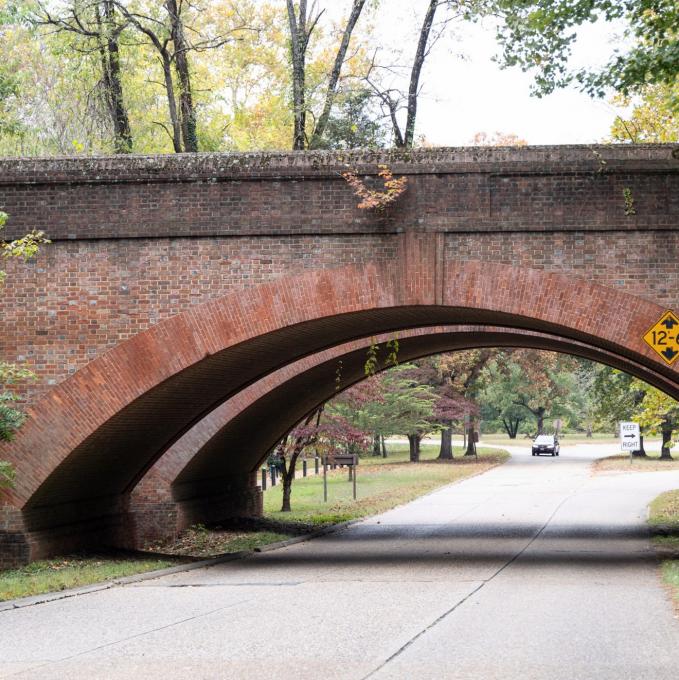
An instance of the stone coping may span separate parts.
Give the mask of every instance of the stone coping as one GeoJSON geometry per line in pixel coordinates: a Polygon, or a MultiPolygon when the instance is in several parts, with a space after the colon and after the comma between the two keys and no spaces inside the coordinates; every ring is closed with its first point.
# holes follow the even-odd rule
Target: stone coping
{"type": "Polygon", "coordinates": [[[559,174],[634,171],[679,172],[679,144],[609,144],[605,145],[566,145],[510,147],[447,147],[404,150],[370,150],[176,154],[15,158],[0,158],[0,184],[120,183],[133,182],[215,182],[231,180],[317,178],[333,176],[350,169],[362,174],[375,174],[379,164],[387,164],[397,174],[444,174],[467,173],[502,174],[521,173],[559,174]]]}

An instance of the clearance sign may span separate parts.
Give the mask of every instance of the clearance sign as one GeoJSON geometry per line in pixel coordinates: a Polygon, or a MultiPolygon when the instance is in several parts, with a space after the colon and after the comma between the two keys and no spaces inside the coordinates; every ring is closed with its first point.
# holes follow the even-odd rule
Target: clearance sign
{"type": "Polygon", "coordinates": [[[642,338],[668,365],[672,365],[679,355],[679,319],[669,309],[661,317],[646,333],[642,338]]]}

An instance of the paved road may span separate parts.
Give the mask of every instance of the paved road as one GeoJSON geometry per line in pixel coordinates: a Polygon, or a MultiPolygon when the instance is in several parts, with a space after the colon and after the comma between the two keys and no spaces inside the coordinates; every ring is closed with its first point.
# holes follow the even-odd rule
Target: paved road
{"type": "Polygon", "coordinates": [[[0,676],[28,678],[361,678],[586,679],[676,680],[679,666],[679,625],[661,585],[644,529],[646,503],[665,488],[679,487],[679,472],[590,475],[591,448],[564,449],[560,458],[534,458],[520,448],[508,464],[333,535],[244,560],[13,611],[0,613],[0,676]]]}

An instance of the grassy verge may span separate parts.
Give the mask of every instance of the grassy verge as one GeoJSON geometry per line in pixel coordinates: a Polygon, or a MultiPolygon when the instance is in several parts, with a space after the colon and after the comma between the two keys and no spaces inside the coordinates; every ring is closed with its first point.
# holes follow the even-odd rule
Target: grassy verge
{"type": "Polygon", "coordinates": [[[21,568],[0,572],[0,601],[18,598],[87,585],[172,566],[177,561],[158,559],[67,556],[51,560],[37,561],[21,568]]]}
{"type": "Polygon", "coordinates": [[[661,494],[649,505],[649,524],[662,534],[655,537],[654,542],[660,555],[663,559],[661,567],[663,580],[672,591],[675,605],[679,611],[679,489],[661,494]]]}
{"type": "Polygon", "coordinates": [[[328,476],[328,503],[323,502],[323,480],[322,475],[295,480],[292,491],[292,513],[281,513],[282,489],[279,485],[270,489],[264,495],[264,517],[275,521],[294,522],[314,527],[323,526],[376,514],[412,500],[436,488],[487,470],[505,461],[508,453],[494,449],[479,449],[479,460],[463,458],[461,450],[456,450],[454,461],[437,462],[433,460],[438,451],[437,446],[425,446],[422,455],[422,462],[415,464],[407,463],[407,451],[393,446],[387,459],[362,459],[358,469],[356,502],[352,497],[352,483],[348,481],[347,469],[332,471],[328,476]]]}
{"type": "Polygon", "coordinates": [[[659,459],[659,453],[649,453],[646,457],[634,458],[631,464],[629,455],[625,455],[621,454],[599,459],[593,463],[593,470],[596,472],[640,472],[663,471],[679,469],[679,458],[669,461],[659,459]]]}

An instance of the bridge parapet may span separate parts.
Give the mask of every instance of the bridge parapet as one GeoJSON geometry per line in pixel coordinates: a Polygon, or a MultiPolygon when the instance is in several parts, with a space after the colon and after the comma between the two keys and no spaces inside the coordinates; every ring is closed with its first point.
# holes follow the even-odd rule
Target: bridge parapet
{"type": "Polygon", "coordinates": [[[149,237],[391,233],[407,230],[461,232],[666,229],[676,227],[679,210],[679,156],[674,145],[605,145],[534,147],[475,147],[374,151],[202,154],[31,159],[0,159],[0,207],[12,216],[8,229],[10,236],[35,228],[45,230],[53,240],[149,237]],[[381,163],[389,166],[396,174],[409,176],[408,189],[394,208],[378,213],[357,209],[357,199],[340,174],[348,169],[374,178],[381,163]],[[634,201],[634,213],[627,210],[623,193],[626,188],[634,201]]]}

